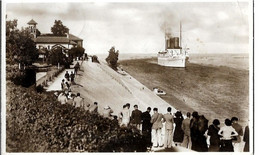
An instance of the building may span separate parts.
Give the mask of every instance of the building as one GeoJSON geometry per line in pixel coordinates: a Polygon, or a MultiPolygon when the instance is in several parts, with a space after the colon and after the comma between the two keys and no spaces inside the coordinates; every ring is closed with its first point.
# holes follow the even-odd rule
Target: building
{"type": "Polygon", "coordinates": [[[38,35],[37,37],[37,22],[36,22],[32,19],[27,23],[29,26],[29,31],[32,38],[36,44],[36,46],[39,50],[39,56],[40,58],[44,58],[45,51],[46,49],[50,51],[58,47],[61,47],[64,52],[65,52],[72,48],[73,47],[79,46],[82,47],[83,45],[83,39],[80,38],[72,34],[67,33],[66,36],[55,36],[52,34],[46,34],[38,35]]]}

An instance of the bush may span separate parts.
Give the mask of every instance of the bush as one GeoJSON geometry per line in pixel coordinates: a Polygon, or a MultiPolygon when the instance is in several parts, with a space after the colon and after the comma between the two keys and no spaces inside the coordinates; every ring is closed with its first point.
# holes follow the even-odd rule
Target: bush
{"type": "Polygon", "coordinates": [[[118,49],[117,51],[115,51],[115,47],[113,47],[108,51],[109,53],[109,54],[107,58],[106,59],[107,63],[111,66],[112,69],[117,70],[117,64],[119,53],[118,49]]]}
{"type": "Polygon", "coordinates": [[[21,69],[19,69],[17,65],[15,67],[15,65],[13,66],[7,65],[6,70],[6,79],[12,81],[14,84],[23,86],[24,87],[29,87],[35,84],[36,82],[36,73],[35,69],[31,68],[21,69]]]}
{"type": "Polygon", "coordinates": [[[97,56],[95,55],[93,55],[92,58],[92,62],[100,63],[97,56]]]}
{"type": "Polygon", "coordinates": [[[81,109],[75,108],[70,105],[61,105],[57,100],[53,93],[48,92],[38,93],[32,88],[26,88],[14,85],[11,81],[7,81],[6,125],[6,142],[7,152],[74,152],[78,151],[97,152],[102,152],[123,151],[127,152],[138,151],[146,151],[146,147],[144,141],[144,139],[140,133],[131,128],[120,128],[117,123],[114,122],[97,114],[91,114],[81,109]]]}

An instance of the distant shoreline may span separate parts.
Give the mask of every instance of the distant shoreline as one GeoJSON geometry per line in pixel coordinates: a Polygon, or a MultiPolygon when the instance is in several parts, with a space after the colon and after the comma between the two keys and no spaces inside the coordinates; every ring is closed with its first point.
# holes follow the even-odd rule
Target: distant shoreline
{"type": "MultiPolygon", "coordinates": [[[[214,53],[206,54],[201,54],[197,53],[195,54],[190,54],[190,57],[189,62],[192,63],[201,65],[205,66],[224,67],[222,66],[238,69],[245,70],[249,70],[249,62],[250,62],[248,53],[240,53],[220,54],[212,54],[214,53]]],[[[148,61],[155,64],[157,63],[156,61],[157,55],[155,54],[123,54],[119,55],[119,64],[121,61],[139,59],[143,59],[148,60],[146,59],[150,59],[153,61],[148,61]]]]}

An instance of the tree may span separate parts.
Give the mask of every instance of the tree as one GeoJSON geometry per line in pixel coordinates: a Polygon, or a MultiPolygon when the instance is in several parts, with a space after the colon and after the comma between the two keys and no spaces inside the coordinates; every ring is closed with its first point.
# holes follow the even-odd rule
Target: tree
{"type": "Polygon", "coordinates": [[[67,35],[65,34],[69,32],[69,29],[65,26],[63,25],[61,20],[55,20],[53,27],[51,27],[51,32],[56,36],[62,36],[67,35]]]}
{"type": "Polygon", "coordinates": [[[62,49],[61,47],[57,47],[56,49],[51,50],[49,54],[48,63],[52,64],[53,65],[58,65],[58,62],[60,65],[64,65],[67,69],[68,68],[71,62],[67,56],[66,58],[66,54],[64,54],[62,49]]]}
{"type": "Polygon", "coordinates": [[[6,79],[11,81],[17,85],[21,85],[25,87],[28,87],[34,84],[36,80],[36,73],[34,69],[31,65],[38,57],[38,51],[34,42],[31,38],[30,39],[29,33],[26,29],[20,30],[17,27],[17,20],[12,20],[14,21],[9,20],[11,21],[6,21],[6,79]],[[25,67],[18,68],[18,63],[25,67]]]}
{"type": "Polygon", "coordinates": [[[117,50],[116,52],[115,47],[110,47],[112,48],[108,51],[109,53],[108,57],[106,59],[107,63],[111,66],[112,69],[117,70],[117,63],[119,54],[119,50],[117,50]]]}
{"type": "Polygon", "coordinates": [[[38,57],[38,50],[36,49],[36,45],[32,39],[31,39],[28,31],[26,30],[21,30],[17,29],[17,20],[12,20],[14,21],[6,21],[6,60],[7,64],[11,64],[20,63],[26,65],[31,65],[38,57]]]}
{"type": "Polygon", "coordinates": [[[78,46],[76,47],[72,47],[69,52],[69,56],[73,58],[80,57],[82,57],[85,51],[86,50],[82,47],[78,46]]]}

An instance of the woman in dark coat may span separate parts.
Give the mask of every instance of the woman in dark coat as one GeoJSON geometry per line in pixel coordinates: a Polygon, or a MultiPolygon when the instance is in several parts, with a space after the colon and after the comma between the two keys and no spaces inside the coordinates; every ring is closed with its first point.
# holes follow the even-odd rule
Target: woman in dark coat
{"type": "Polygon", "coordinates": [[[211,152],[219,152],[220,146],[220,135],[219,137],[218,133],[220,129],[219,127],[220,123],[218,119],[214,119],[216,120],[213,120],[213,124],[209,126],[207,136],[208,134],[209,147],[208,151],[211,152]]]}
{"type": "Polygon", "coordinates": [[[173,140],[176,146],[178,145],[182,145],[181,144],[183,141],[184,133],[181,127],[182,125],[182,123],[184,119],[181,112],[179,111],[178,110],[175,114],[174,122],[175,124],[175,128],[174,133],[173,140]]]}
{"type": "Polygon", "coordinates": [[[208,150],[206,139],[206,137],[204,135],[206,131],[208,128],[208,121],[203,115],[199,116],[198,113],[199,112],[194,111],[192,114],[193,118],[191,120],[190,125],[190,129],[192,145],[191,149],[195,151],[202,152],[207,152],[208,150]]]}

